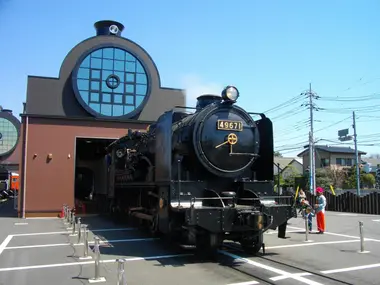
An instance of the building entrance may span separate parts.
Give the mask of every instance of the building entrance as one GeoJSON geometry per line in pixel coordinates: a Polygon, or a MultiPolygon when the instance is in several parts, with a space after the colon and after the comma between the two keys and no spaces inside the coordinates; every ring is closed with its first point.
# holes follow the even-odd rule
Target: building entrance
{"type": "Polygon", "coordinates": [[[76,145],[75,170],[75,186],[74,190],[75,196],[75,205],[77,213],[98,213],[105,210],[105,204],[101,201],[106,201],[107,187],[107,178],[108,160],[105,149],[109,145],[116,139],[84,138],[76,138],[76,145]]]}

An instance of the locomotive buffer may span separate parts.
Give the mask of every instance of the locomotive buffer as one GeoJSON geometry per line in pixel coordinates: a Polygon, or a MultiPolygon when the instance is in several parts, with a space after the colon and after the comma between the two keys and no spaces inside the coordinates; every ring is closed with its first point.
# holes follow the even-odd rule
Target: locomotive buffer
{"type": "Polygon", "coordinates": [[[178,242],[195,245],[200,253],[213,255],[224,240],[232,240],[240,243],[244,250],[251,253],[259,251],[263,243],[263,234],[266,230],[279,228],[279,237],[284,236],[287,221],[296,215],[292,198],[276,195],[274,189],[273,159],[274,155],[272,121],[263,114],[249,113],[235,104],[239,96],[238,90],[232,86],[227,86],[222,92],[221,96],[211,95],[203,95],[197,98],[197,104],[194,113],[186,112],[184,107],[178,107],[161,115],[155,123],[149,126],[146,133],[129,130],[127,135],[112,143],[107,149],[110,156],[108,206],[112,214],[119,218],[135,218],[147,224],[153,233],[165,235],[178,242]],[[259,115],[260,119],[254,120],[251,115],[259,115]]]}

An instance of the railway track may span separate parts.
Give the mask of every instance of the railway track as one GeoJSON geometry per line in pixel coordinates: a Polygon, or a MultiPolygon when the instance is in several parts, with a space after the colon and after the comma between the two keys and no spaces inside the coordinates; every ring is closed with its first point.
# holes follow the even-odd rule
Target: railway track
{"type": "Polygon", "coordinates": [[[219,251],[221,257],[219,262],[223,265],[230,267],[248,276],[252,277],[252,281],[259,282],[251,284],[271,284],[294,285],[298,284],[317,285],[350,285],[354,284],[328,276],[327,276],[309,268],[306,265],[302,267],[292,264],[290,264],[275,260],[275,255],[270,254],[264,255],[258,255],[254,258],[248,256],[240,249],[238,245],[225,244],[222,250],[219,251]]]}

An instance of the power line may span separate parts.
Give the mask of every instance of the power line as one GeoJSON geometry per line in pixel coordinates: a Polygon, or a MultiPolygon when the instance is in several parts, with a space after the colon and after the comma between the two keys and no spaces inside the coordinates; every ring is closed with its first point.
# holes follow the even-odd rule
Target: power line
{"type": "Polygon", "coordinates": [[[370,99],[376,100],[380,99],[380,93],[372,93],[374,94],[363,96],[355,96],[357,97],[352,96],[338,97],[340,96],[333,97],[329,97],[321,96],[320,99],[322,101],[342,102],[356,102],[364,100],[372,100],[370,99]]]}
{"type": "Polygon", "coordinates": [[[289,106],[301,100],[303,96],[300,94],[272,108],[267,110],[264,112],[262,113],[267,114],[271,112],[276,111],[277,111],[284,108],[289,106]]]}
{"type": "Polygon", "coordinates": [[[328,127],[324,127],[319,129],[315,131],[315,133],[320,131],[323,130],[324,130],[331,127],[336,125],[352,117],[349,117],[351,116],[347,117],[339,121],[327,126],[328,127]]]}

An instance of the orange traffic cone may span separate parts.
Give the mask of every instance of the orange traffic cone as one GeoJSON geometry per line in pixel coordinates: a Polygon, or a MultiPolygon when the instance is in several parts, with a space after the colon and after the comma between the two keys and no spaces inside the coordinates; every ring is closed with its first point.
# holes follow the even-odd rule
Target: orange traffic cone
{"type": "Polygon", "coordinates": [[[60,214],[60,218],[64,218],[64,206],[63,206],[60,214]]]}

